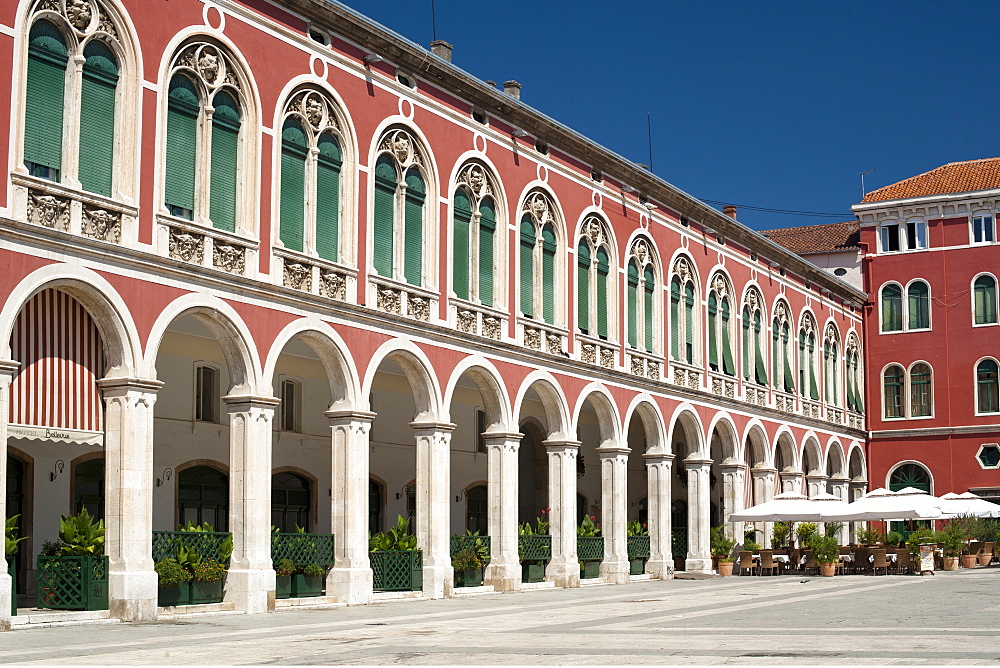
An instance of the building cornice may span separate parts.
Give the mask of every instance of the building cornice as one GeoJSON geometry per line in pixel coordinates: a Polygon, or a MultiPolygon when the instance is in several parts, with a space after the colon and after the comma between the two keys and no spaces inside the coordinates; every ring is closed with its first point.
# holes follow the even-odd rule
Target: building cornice
{"type": "Polygon", "coordinates": [[[1000,436],[1000,424],[989,424],[985,425],[973,425],[950,427],[884,430],[870,431],[870,438],[908,438],[924,436],[939,436],[989,433],[1000,436]]]}

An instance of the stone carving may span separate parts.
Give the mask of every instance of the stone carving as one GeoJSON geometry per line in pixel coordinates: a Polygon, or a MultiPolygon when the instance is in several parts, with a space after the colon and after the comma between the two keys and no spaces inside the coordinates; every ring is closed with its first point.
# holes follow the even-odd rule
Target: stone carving
{"type": "Polygon", "coordinates": [[[541,191],[533,191],[527,198],[522,208],[522,213],[526,213],[530,215],[538,225],[543,225],[551,222],[555,223],[555,207],[548,195],[541,191]]]}
{"type": "Polygon", "coordinates": [[[526,327],[524,329],[524,345],[528,348],[537,350],[541,350],[541,334],[540,330],[526,327]]]}
{"type": "Polygon", "coordinates": [[[690,371],[688,374],[688,387],[692,389],[699,389],[700,385],[700,375],[696,372],[690,371]]]}
{"type": "Polygon", "coordinates": [[[594,344],[586,343],[582,345],[581,352],[581,362],[587,363],[596,364],[597,360],[597,348],[594,344]]]}
{"type": "Polygon", "coordinates": [[[51,11],[60,13],[62,12],[59,0],[42,0],[35,6],[35,11],[51,11]]]}
{"type": "Polygon", "coordinates": [[[69,231],[69,200],[51,195],[46,195],[34,190],[29,190],[27,218],[29,222],[62,231],[69,231]]]}
{"type": "Polygon", "coordinates": [[[335,272],[326,272],[321,275],[320,288],[320,295],[339,300],[346,300],[346,277],[335,272]]]}
{"type": "Polygon", "coordinates": [[[775,310],[774,317],[781,323],[789,321],[788,308],[787,304],[783,301],[778,301],[775,306],[775,310]]]}
{"type": "Polygon", "coordinates": [[[636,257],[639,262],[640,266],[645,265],[652,255],[646,240],[640,238],[633,243],[632,250],[632,254],[636,257]]]}
{"type": "Polygon", "coordinates": [[[478,211],[478,199],[495,194],[496,189],[489,174],[478,163],[469,163],[461,169],[458,179],[460,183],[465,185],[473,197],[473,210],[478,211]]]}
{"type": "Polygon", "coordinates": [[[676,367],[673,370],[673,384],[682,386],[686,384],[686,374],[684,370],[676,367]]]}
{"type": "Polygon", "coordinates": [[[121,243],[121,214],[100,209],[83,206],[83,225],[82,230],[83,234],[89,237],[113,243],[121,243]]]}
{"type": "Polygon", "coordinates": [[[547,351],[551,354],[563,355],[562,342],[562,337],[557,334],[548,334],[546,338],[547,344],[547,351]]]}
{"type": "Polygon", "coordinates": [[[204,42],[195,42],[185,47],[174,61],[174,68],[185,68],[192,74],[200,78],[211,91],[223,86],[231,86],[238,90],[242,87],[235,75],[235,68],[232,62],[224,52],[215,46],[204,42]]]}
{"type": "Polygon", "coordinates": [[[812,333],[815,329],[815,323],[811,314],[807,313],[804,317],[802,323],[802,328],[806,334],[812,333]]]}
{"type": "Polygon", "coordinates": [[[379,150],[391,153],[400,164],[403,170],[412,165],[424,165],[423,155],[419,152],[417,143],[406,130],[396,129],[385,134],[379,144],[379,150]]]}
{"type": "Polygon", "coordinates": [[[473,311],[469,310],[458,310],[457,315],[457,325],[459,331],[469,333],[476,333],[477,314],[473,311]]]}
{"type": "Polygon", "coordinates": [[[659,380],[660,376],[660,363],[652,361],[648,361],[647,366],[647,375],[650,379],[655,380],[659,380]]]}
{"type": "Polygon", "coordinates": [[[724,392],[724,384],[722,379],[716,377],[712,377],[712,390],[714,394],[722,396],[724,392]]]}
{"type": "Polygon", "coordinates": [[[689,261],[684,257],[680,257],[675,262],[673,269],[673,273],[679,277],[682,284],[690,280],[692,280],[693,274],[689,261]]]}
{"type": "Polygon", "coordinates": [[[245,271],[245,251],[243,247],[222,243],[216,240],[213,249],[213,266],[232,274],[244,275],[245,271]]]}
{"type": "Polygon", "coordinates": [[[174,259],[177,259],[198,264],[202,264],[204,259],[204,237],[200,235],[189,234],[174,228],[169,229],[169,256],[174,259]]]}
{"type": "Polygon", "coordinates": [[[736,391],[736,383],[727,381],[725,384],[725,396],[731,399],[735,399],[736,391]]]}
{"type": "Polygon", "coordinates": [[[321,132],[328,128],[339,129],[339,124],[332,110],[332,105],[324,94],[316,90],[309,89],[298,93],[292,97],[286,108],[286,113],[294,113],[300,116],[317,132],[321,132]]]}
{"type": "Polygon", "coordinates": [[[494,340],[500,340],[501,336],[501,319],[491,316],[483,318],[483,335],[494,340]]]}
{"type": "Polygon", "coordinates": [[[614,350],[602,348],[600,351],[600,364],[603,368],[607,368],[609,369],[614,368],[615,362],[614,350]]]}
{"type": "Polygon", "coordinates": [[[591,216],[584,222],[584,232],[595,248],[600,246],[607,240],[609,236],[606,231],[603,221],[595,216],[591,216]]]}
{"type": "Polygon", "coordinates": [[[80,32],[85,32],[90,25],[93,18],[94,11],[90,3],[85,0],[66,0],[65,7],[65,15],[69,23],[80,32]]]}
{"type": "Polygon", "coordinates": [[[831,322],[827,324],[824,337],[826,341],[832,343],[836,343],[839,339],[839,332],[835,324],[831,322]]]}
{"type": "Polygon", "coordinates": [[[385,312],[399,314],[401,306],[400,296],[400,292],[391,288],[377,287],[377,308],[385,312]]]}
{"type": "Polygon", "coordinates": [[[724,275],[717,272],[712,281],[712,289],[716,292],[719,299],[725,298],[729,296],[729,285],[724,275]]]}
{"type": "Polygon", "coordinates": [[[429,299],[421,297],[411,296],[408,301],[408,314],[414,319],[422,321],[428,321],[430,314],[430,303],[429,299]]]}
{"type": "Polygon", "coordinates": [[[311,291],[311,282],[312,268],[308,265],[298,263],[290,262],[286,260],[284,264],[283,279],[283,285],[292,288],[302,290],[307,292],[311,291]]]}
{"type": "Polygon", "coordinates": [[[748,304],[750,308],[751,312],[755,311],[759,309],[762,302],[762,300],[759,294],[756,290],[750,290],[747,295],[748,304]]]}
{"type": "Polygon", "coordinates": [[[99,7],[97,31],[105,33],[117,39],[118,35],[117,30],[113,22],[103,10],[103,9],[99,7]]]}
{"type": "Polygon", "coordinates": [[[645,375],[645,361],[643,358],[635,356],[629,356],[631,373],[634,375],[643,376],[645,375]]]}

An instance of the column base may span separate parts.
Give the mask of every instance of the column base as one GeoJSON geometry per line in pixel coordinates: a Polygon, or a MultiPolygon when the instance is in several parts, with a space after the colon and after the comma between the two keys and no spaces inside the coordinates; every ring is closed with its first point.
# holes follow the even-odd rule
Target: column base
{"type": "Polygon", "coordinates": [[[550,561],[546,568],[545,579],[552,582],[558,587],[574,588],[580,586],[580,569],[579,562],[575,557],[571,560],[564,557],[556,557],[550,561]]]}
{"type": "Polygon", "coordinates": [[[713,571],[711,558],[706,559],[698,558],[687,558],[685,562],[685,571],[688,572],[711,574],[713,571]]]}
{"type": "Polygon", "coordinates": [[[522,572],[520,562],[504,563],[496,561],[491,561],[486,568],[484,576],[484,584],[493,586],[494,590],[498,592],[510,592],[520,590],[522,581],[522,572]]]}
{"type": "Polygon", "coordinates": [[[132,571],[119,571],[111,570],[108,574],[109,613],[112,617],[129,622],[151,622],[157,620],[158,594],[158,575],[154,570],[132,571]]]}
{"type": "MultiPolygon", "coordinates": [[[[12,582],[10,575],[5,571],[0,574],[0,632],[11,630],[11,619],[10,612],[11,608],[12,582]]],[[[1,559],[0,563],[5,563],[1,559]]]]}
{"type": "Polygon", "coordinates": [[[237,610],[250,614],[271,612],[275,611],[276,583],[276,576],[273,569],[230,569],[226,577],[224,596],[224,602],[233,603],[237,610]]]}
{"type": "Polygon", "coordinates": [[[437,599],[443,598],[451,596],[454,585],[454,572],[451,566],[442,566],[424,565],[422,570],[423,580],[422,592],[425,597],[437,599]]]}
{"type": "Polygon", "coordinates": [[[338,602],[350,605],[367,605],[373,600],[373,570],[369,567],[357,567],[339,568],[335,567],[328,572],[326,579],[327,594],[335,597],[338,602]]]}
{"type": "Polygon", "coordinates": [[[645,568],[645,572],[654,578],[664,580],[671,580],[674,576],[673,557],[666,557],[662,559],[651,559],[646,562],[645,568]]]}
{"type": "Polygon", "coordinates": [[[602,562],[600,566],[600,576],[607,581],[616,584],[626,584],[630,582],[630,565],[627,560],[617,559],[606,557],[602,562]]]}

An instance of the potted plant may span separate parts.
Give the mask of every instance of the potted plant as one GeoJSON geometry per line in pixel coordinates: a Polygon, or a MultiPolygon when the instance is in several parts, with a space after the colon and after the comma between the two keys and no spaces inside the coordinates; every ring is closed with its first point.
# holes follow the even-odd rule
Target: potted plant
{"type": "Polygon", "coordinates": [[[826,577],[834,576],[839,558],[839,546],[836,539],[832,536],[813,536],[809,543],[814,557],[819,565],[821,576],[826,577]]]}
{"type": "Polygon", "coordinates": [[[644,573],[646,561],[650,558],[650,549],[649,534],[647,525],[637,520],[627,522],[627,554],[630,566],[630,575],[640,575],[644,573]]]}
{"type": "MultiPolygon", "coordinates": [[[[960,526],[955,524],[950,524],[936,534],[936,542],[942,545],[944,570],[949,571],[958,570],[958,563],[962,550],[966,545],[966,537],[960,526]]],[[[965,556],[973,556],[973,562],[975,562],[974,554],[965,556]]]]}
{"type": "Polygon", "coordinates": [[[973,528],[973,534],[975,539],[984,543],[984,549],[979,555],[979,566],[987,566],[991,563],[993,555],[993,549],[1000,535],[1000,523],[997,519],[977,518],[973,528]]]}
{"type": "Polygon", "coordinates": [[[155,563],[154,568],[158,576],[158,606],[175,606],[187,604],[190,598],[190,582],[192,578],[191,572],[174,559],[165,559],[155,563]]]}
{"type": "Polygon", "coordinates": [[[577,528],[577,549],[581,572],[580,579],[590,579],[599,577],[600,565],[603,560],[604,553],[600,525],[595,523],[596,516],[584,516],[583,520],[577,528]]]}
{"type": "MultiPolygon", "coordinates": [[[[546,563],[551,557],[551,537],[548,533],[548,522],[542,517],[537,517],[534,526],[529,522],[522,523],[518,527],[518,549],[519,557],[522,567],[522,582],[540,582],[544,580],[544,572],[546,563]]],[[[551,509],[543,509],[540,513],[544,516],[551,509]]]]}
{"type": "Polygon", "coordinates": [[[452,557],[452,565],[455,571],[457,582],[457,586],[475,586],[481,584],[482,580],[482,563],[476,551],[471,547],[464,547],[456,552],[452,557]]]}
{"type": "Polygon", "coordinates": [[[292,597],[292,577],[295,573],[296,569],[295,563],[290,559],[285,558],[278,561],[274,568],[276,575],[276,598],[281,599],[286,599],[292,597]]]}
{"type": "Polygon", "coordinates": [[[891,530],[884,534],[883,539],[884,544],[887,546],[897,547],[904,542],[903,535],[899,532],[891,530]]]}
{"type": "Polygon", "coordinates": [[[5,526],[5,554],[8,564],[8,572],[11,577],[11,615],[16,617],[17,611],[17,595],[16,588],[17,584],[15,558],[21,541],[26,540],[26,536],[22,537],[18,537],[19,530],[17,522],[20,515],[16,515],[6,519],[5,526]]]}
{"type": "Polygon", "coordinates": [[[292,578],[292,596],[296,598],[312,597],[321,596],[323,591],[323,581],[327,570],[318,564],[308,564],[298,569],[292,578]]]}
{"type": "Polygon", "coordinates": [[[792,530],[792,523],[788,522],[775,522],[773,526],[771,543],[773,549],[778,549],[784,547],[787,540],[792,530]]]}
{"type": "Polygon", "coordinates": [[[39,608],[83,610],[105,610],[108,606],[107,558],[103,554],[104,550],[105,530],[103,520],[97,520],[84,508],[77,516],[61,516],[58,543],[46,543],[38,559],[36,573],[39,608]]]}
{"type": "Polygon", "coordinates": [[[215,559],[209,558],[202,558],[192,567],[191,600],[193,605],[220,602],[223,597],[223,578],[226,573],[226,567],[215,559]]]}
{"type": "Polygon", "coordinates": [[[751,529],[744,532],[744,550],[754,552],[758,552],[761,548],[760,544],[756,540],[757,531],[752,529],[751,529]]]}
{"type": "Polygon", "coordinates": [[[795,530],[800,546],[804,548],[809,546],[812,537],[817,534],[818,530],[817,525],[811,522],[801,522],[796,526],[795,530]]]}
{"type": "Polygon", "coordinates": [[[718,559],[718,570],[720,576],[732,576],[733,566],[732,552],[737,542],[727,535],[723,526],[711,528],[710,547],[711,555],[718,559]]]}
{"type": "Polygon", "coordinates": [[[400,515],[397,519],[397,525],[386,532],[380,532],[369,537],[370,557],[375,575],[374,589],[385,591],[414,591],[422,589],[422,555],[417,546],[417,537],[410,533],[408,520],[400,515]]]}
{"type": "Polygon", "coordinates": [[[882,541],[882,535],[876,528],[869,528],[861,529],[856,532],[857,538],[861,544],[870,545],[874,545],[882,541]]]}

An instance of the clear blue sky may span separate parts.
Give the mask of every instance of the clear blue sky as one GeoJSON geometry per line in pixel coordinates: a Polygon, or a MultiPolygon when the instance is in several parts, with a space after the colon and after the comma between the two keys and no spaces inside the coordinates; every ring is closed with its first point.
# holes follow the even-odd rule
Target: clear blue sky
{"type": "MultiPolygon", "coordinates": [[[[696,197],[770,208],[842,214],[832,219],[740,210],[739,220],[757,230],[853,219],[849,207],[861,198],[860,172],[875,168],[865,179],[868,191],[950,162],[1000,155],[996,145],[1000,98],[996,46],[1000,20],[1000,1],[820,2],[625,0],[510,0],[479,2],[436,0],[437,36],[455,45],[454,64],[483,79],[521,81],[523,101],[632,160],[647,163],[646,112],[652,112],[654,173],[696,197]]],[[[352,7],[425,47],[432,40],[431,0],[345,0],[352,7]]]]}

